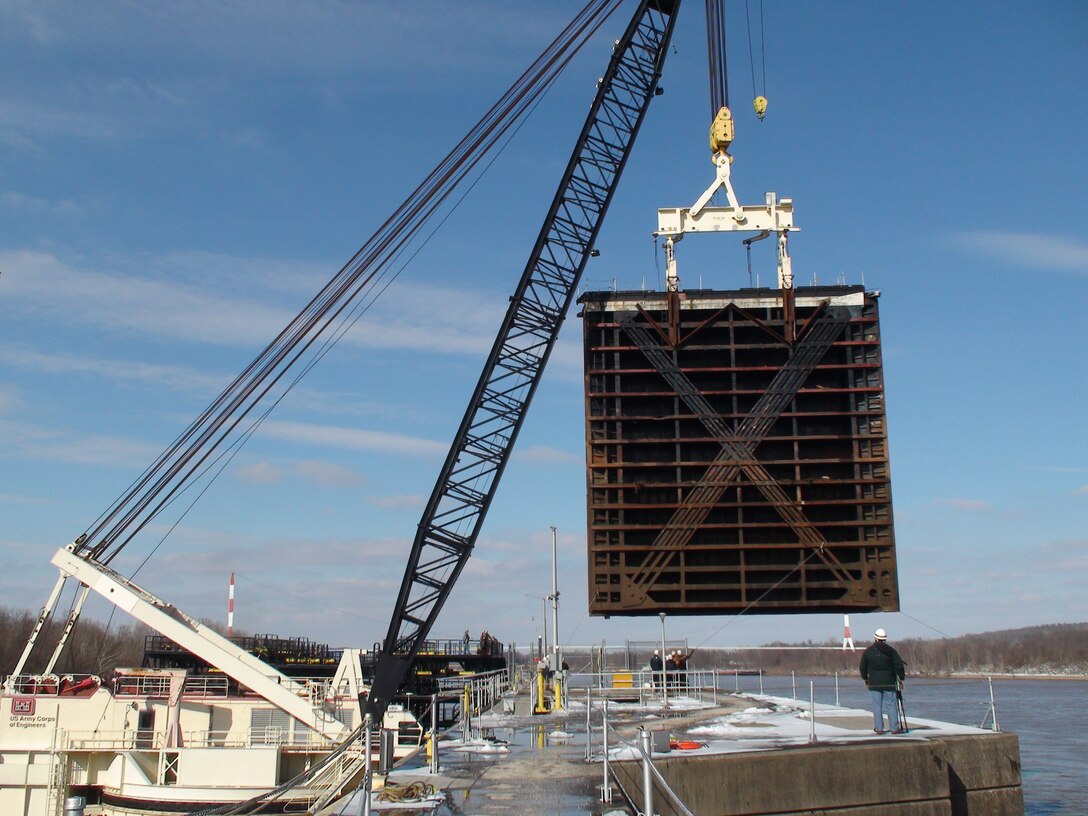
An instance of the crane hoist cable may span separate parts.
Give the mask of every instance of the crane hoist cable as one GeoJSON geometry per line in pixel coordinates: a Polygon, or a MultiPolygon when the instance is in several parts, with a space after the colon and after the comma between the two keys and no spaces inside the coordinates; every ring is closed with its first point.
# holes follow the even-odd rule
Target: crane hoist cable
{"type": "Polygon", "coordinates": [[[712,119],[717,116],[721,108],[729,106],[728,81],[726,53],[726,42],[724,18],[724,0],[706,0],[706,22],[711,114],[712,119]]]}
{"type": "Polygon", "coordinates": [[[707,44],[711,114],[711,124],[709,132],[709,144],[712,156],[725,156],[728,161],[728,149],[734,137],[734,124],[729,104],[724,7],[724,0],[705,0],[706,12],[707,44]]]}
{"type": "Polygon", "coordinates": [[[756,73],[754,65],[754,52],[752,42],[751,15],[749,5],[749,0],[745,0],[751,78],[752,84],[753,106],[759,120],[763,121],[768,103],[766,97],[766,66],[765,33],[763,9],[763,0],[760,0],[760,17],[759,21],[762,76],[761,87],[758,93],[756,87],[756,73]]]}
{"type": "Polygon", "coordinates": [[[207,475],[228,452],[251,432],[258,405],[276,404],[293,385],[286,373],[301,361],[304,370],[343,323],[364,304],[372,303],[396,261],[440,207],[501,140],[523,118],[571,60],[616,9],[622,0],[590,0],[548,47],[326,285],[203,412],[174,441],[76,541],[74,549],[107,564],[195,480],[207,475]]]}

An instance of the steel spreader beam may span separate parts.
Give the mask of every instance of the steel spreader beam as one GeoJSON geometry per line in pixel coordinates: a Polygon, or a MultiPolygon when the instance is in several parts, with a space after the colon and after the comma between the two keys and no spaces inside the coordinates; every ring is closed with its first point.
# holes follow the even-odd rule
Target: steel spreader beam
{"type": "Polygon", "coordinates": [[[622,38],[617,41],[608,67],[475,390],[418,527],[398,599],[378,663],[366,710],[379,719],[406,675],[471,552],[578,283],[660,77],[681,0],[642,0],[622,38]]]}

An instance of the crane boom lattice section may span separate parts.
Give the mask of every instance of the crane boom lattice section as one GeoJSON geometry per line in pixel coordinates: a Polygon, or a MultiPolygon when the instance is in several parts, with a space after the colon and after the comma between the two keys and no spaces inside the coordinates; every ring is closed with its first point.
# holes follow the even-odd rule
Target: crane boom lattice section
{"type": "Polygon", "coordinates": [[[588,116],[453,444],[419,526],[395,611],[378,665],[368,711],[381,712],[394,694],[468,558],[576,288],[657,83],[680,0],[643,0],[622,38],[617,41],[588,116]]]}

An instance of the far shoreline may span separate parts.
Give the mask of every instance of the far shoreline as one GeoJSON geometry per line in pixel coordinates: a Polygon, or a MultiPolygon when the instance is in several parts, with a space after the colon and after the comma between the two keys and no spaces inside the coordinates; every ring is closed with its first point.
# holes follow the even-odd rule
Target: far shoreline
{"type": "MultiPolygon", "coordinates": [[[[1088,674],[1046,674],[1032,673],[1028,674],[1006,673],[957,673],[951,674],[911,673],[908,669],[907,678],[908,682],[913,679],[938,680],[1052,680],[1088,681],[1088,674]]],[[[806,676],[821,677],[835,677],[835,673],[806,672],[797,672],[806,676]]],[[[791,673],[762,672],[764,677],[790,677],[791,673]]],[[[857,676],[856,673],[838,673],[839,677],[857,676]]]]}

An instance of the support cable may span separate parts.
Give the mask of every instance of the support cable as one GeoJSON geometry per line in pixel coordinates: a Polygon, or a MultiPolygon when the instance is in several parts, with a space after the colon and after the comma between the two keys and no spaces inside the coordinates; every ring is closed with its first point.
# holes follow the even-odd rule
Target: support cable
{"type": "Polygon", "coordinates": [[[242,424],[258,405],[271,399],[274,406],[296,383],[283,378],[289,369],[310,354],[310,362],[302,367],[304,373],[336,341],[360,310],[365,311],[385,288],[378,285],[391,274],[394,264],[443,203],[511,129],[528,113],[561,71],[615,9],[621,0],[591,0],[488,112],[364,244],[358,252],[194,422],[137,478],[126,492],[86,530],[76,546],[106,565],[179,495],[192,479],[206,475],[232,443],[241,444],[256,427],[242,424]],[[316,343],[325,337],[325,347],[316,343]]]}

